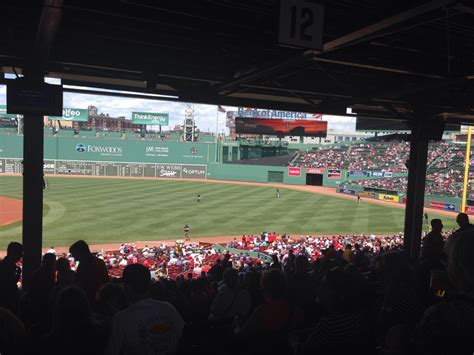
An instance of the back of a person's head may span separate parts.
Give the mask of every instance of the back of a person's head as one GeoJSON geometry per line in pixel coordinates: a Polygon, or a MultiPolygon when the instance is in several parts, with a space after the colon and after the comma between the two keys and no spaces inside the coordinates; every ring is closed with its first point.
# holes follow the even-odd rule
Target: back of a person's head
{"type": "Polygon", "coordinates": [[[90,250],[88,244],[83,240],[79,240],[74,243],[70,246],[69,251],[75,259],[76,258],[81,258],[90,255],[90,250]]]}
{"type": "Polygon", "coordinates": [[[7,256],[15,261],[16,261],[20,260],[23,255],[23,247],[21,243],[15,242],[10,242],[7,248],[7,256]]]}
{"type": "Polygon", "coordinates": [[[348,249],[352,249],[352,248],[351,244],[347,243],[349,244],[346,244],[345,248],[348,249]]]}
{"type": "Polygon", "coordinates": [[[321,305],[330,311],[343,312],[347,312],[353,309],[356,293],[356,278],[348,272],[339,267],[335,267],[326,273],[322,281],[319,292],[319,298],[321,305]]]}
{"type": "Polygon", "coordinates": [[[296,257],[295,264],[295,269],[296,273],[300,273],[305,274],[303,273],[308,273],[309,269],[309,262],[307,257],[303,255],[299,255],[296,257]]]}
{"type": "Polygon", "coordinates": [[[267,297],[275,300],[284,298],[286,295],[286,282],[282,272],[276,269],[272,269],[264,272],[261,279],[261,287],[263,294],[267,297]]]}
{"type": "Polygon", "coordinates": [[[96,300],[99,306],[103,307],[107,305],[109,309],[113,308],[117,311],[126,308],[126,298],[123,289],[121,285],[117,283],[109,282],[101,287],[97,293],[96,300]]]}
{"type": "Polygon", "coordinates": [[[469,216],[465,213],[459,213],[457,216],[456,221],[461,228],[465,227],[469,225],[469,216]]]}
{"type": "Polygon", "coordinates": [[[469,230],[459,234],[455,242],[451,251],[448,266],[448,270],[450,278],[459,292],[466,293],[470,293],[474,292],[474,231],[469,230]]]}
{"type": "Polygon", "coordinates": [[[47,253],[43,255],[42,262],[42,266],[45,270],[46,269],[53,271],[55,267],[56,262],[56,258],[55,254],[49,253],[47,253]]]}
{"type": "Polygon", "coordinates": [[[123,274],[122,279],[126,288],[132,291],[136,294],[141,295],[146,294],[150,291],[151,283],[151,275],[149,269],[141,264],[132,264],[125,267],[123,274]]]}
{"type": "Polygon", "coordinates": [[[441,219],[432,219],[431,222],[431,226],[433,231],[437,231],[438,232],[442,231],[443,227],[443,225],[441,219]]]}
{"type": "Polygon", "coordinates": [[[76,328],[91,321],[91,311],[89,303],[85,293],[82,289],[75,286],[70,286],[63,289],[59,294],[53,308],[53,332],[57,334],[60,333],[68,333],[68,329],[72,327],[76,328]]]}
{"type": "Polygon", "coordinates": [[[239,281],[238,272],[234,268],[230,267],[225,270],[223,277],[224,282],[226,286],[232,289],[234,289],[238,287],[239,281]]]}
{"type": "Polygon", "coordinates": [[[258,289],[259,287],[260,275],[256,272],[254,270],[250,270],[246,272],[244,277],[244,281],[247,286],[248,289],[258,289]]]}

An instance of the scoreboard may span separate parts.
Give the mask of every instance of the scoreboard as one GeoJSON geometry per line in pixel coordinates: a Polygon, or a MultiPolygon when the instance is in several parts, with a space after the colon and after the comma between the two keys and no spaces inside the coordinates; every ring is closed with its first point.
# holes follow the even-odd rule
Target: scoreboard
{"type": "MultiPolygon", "coordinates": [[[[91,161],[69,160],[44,160],[44,173],[52,175],[72,175],[95,176],[120,177],[138,177],[161,178],[192,178],[205,179],[207,175],[207,165],[176,164],[118,162],[91,161]]],[[[22,174],[22,166],[21,159],[9,158],[0,158],[0,173],[9,174],[22,174]]]]}

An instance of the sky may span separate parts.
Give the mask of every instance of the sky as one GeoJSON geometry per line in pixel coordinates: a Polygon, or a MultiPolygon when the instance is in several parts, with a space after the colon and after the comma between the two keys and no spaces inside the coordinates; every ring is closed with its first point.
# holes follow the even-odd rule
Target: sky
{"type": "MultiPolygon", "coordinates": [[[[129,119],[132,111],[169,113],[169,120],[171,128],[177,125],[182,125],[184,121],[184,117],[185,109],[189,107],[187,103],[130,98],[107,96],[85,94],[69,93],[64,93],[64,101],[63,106],[70,108],[86,108],[90,105],[95,105],[100,113],[108,114],[113,117],[124,116],[129,119]]],[[[194,108],[195,118],[198,128],[202,131],[216,132],[216,121],[217,105],[191,104],[194,108]]],[[[323,120],[328,121],[328,130],[332,132],[343,133],[354,132],[355,128],[355,117],[323,115],[323,120]]],[[[224,132],[228,134],[228,130],[225,126],[226,114],[218,112],[218,133],[224,132]]],[[[6,100],[6,86],[2,85],[0,88],[0,104],[5,104],[6,100]]],[[[224,106],[225,111],[237,111],[237,107],[224,106]]]]}

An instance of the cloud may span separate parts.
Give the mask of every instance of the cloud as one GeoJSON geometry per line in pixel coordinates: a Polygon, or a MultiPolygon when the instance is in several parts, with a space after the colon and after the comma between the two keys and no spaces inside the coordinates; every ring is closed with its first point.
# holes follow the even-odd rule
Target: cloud
{"type": "MultiPolygon", "coordinates": [[[[169,118],[170,126],[181,125],[184,123],[185,111],[189,106],[193,107],[196,123],[199,129],[203,131],[216,132],[216,122],[219,133],[225,132],[228,133],[228,129],[225,127],[226,121],[226,113],[217,113],[217,105],[195,104],[188,104],[180,102],[119,97],[71,93],[64,93],[64,107],[77,108],[86,108],[90,105],[96,106],[100,113],[108,114],[114,117],[123,116],[130,119],[132,111],[169,113],[169,118]]],[[[355,117],[324,115],[323,119],[328,121],[328,130],[341,133],[351,132],[355,132],[355,117]]],[[[0,84],[0,104],[5,104],[6,100],[6,86],[0,84]]],[[[237,111],[237,107],[225,106],[226,111],[237,111]]]]}

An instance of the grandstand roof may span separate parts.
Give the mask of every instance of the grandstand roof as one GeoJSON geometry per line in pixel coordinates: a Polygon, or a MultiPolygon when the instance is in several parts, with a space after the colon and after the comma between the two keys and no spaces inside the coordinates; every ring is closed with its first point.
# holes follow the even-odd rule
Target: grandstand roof
{"type": "Polygon", "coordinates": [[[444,0],[403,0],[391,1],[363,0],[319,1],[325,5],[322,52],[278,46],[278,0],[241,1],[185,0],[164,1],[140,0],[105,1],[77,0],[47,0],[43,3],[27,0],[3,0],[0,5],[1,14],[0,61],[4,71],[23,67],[36,42],[49,54],[45,69],[49,76],[62,78],[64,84],[117,89],[178,96],[177,100],[226,105],[259,107],[333,114],[346,114],[346,107],[352,107],[353,111],[368,117],[411,118],[414,107],[428,114],[459,122],[473,120],[474,7],[460,1],[444,0]]]}

